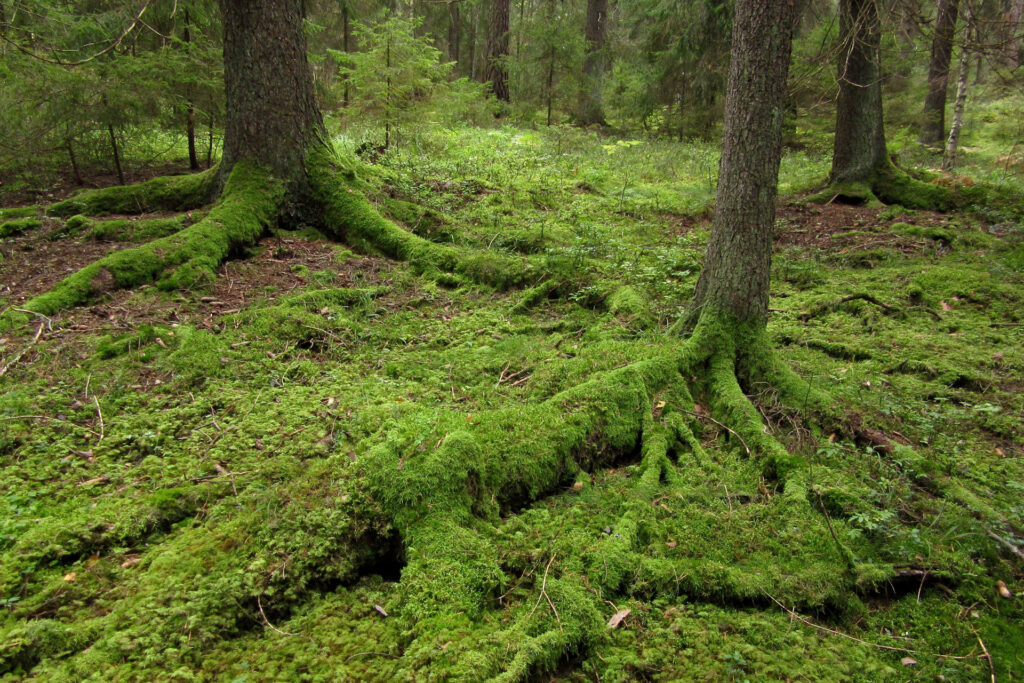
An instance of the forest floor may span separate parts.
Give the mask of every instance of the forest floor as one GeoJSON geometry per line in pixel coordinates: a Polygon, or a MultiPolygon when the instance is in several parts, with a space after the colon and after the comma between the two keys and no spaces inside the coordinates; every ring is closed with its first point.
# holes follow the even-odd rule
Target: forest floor
{"type": "MultiPolygon", "coordinates": [[[[395,200],[433,209],[405,227],[433,240],[545,259],[550,271],[582,286],[518,310],[521,292],[439,284],[383,257],[356,254],[312,232],[277,232],[221,267],[217,281],[204,291],[121,290],[88,305],[0,334],[0,680],[440,680],[472,651],[498,668],[517,649],[508,624],[533,618],[559,630],[572,596],[553,591],[554,580],[602,557],[638,479],[638,454],[623,454],[601,470],[568,474],[561,489],[480,529],[501,559],[492,601],[481,613],[441,627],[429,648],[403,617],[402,556],[388,555],[354,581],[333,579],[329,505],[344,487],[344,472],[397,420],[423,428],[406,436],[410,458],[430,439],[437,411],[473,416],[497,407],[526,406],[677,343],[664,335],[693,293],[708,232],[715,160],[709,146],[666,143],[610,144],[584,132],[438,131],[381,160],[372,179],[375,202],[398,217],[395,200]],[[629,285],[637,295],[627,307],[601,301],[593,282],[629,285]],[[153,619],[177,610],[186,617],[172,639],[153,619]],[[169,605],[157,598],[156,580],[175,585],[159,587],[186,597],[169,605]],[[219,622],[226,601],[241,615],[219,622]]],[[[811,502],[796,505],[699,404],[692,423],[709,457],[672,453],[677,476],[661,485],[633,549],[643,557],[605,607],[606,626],[555,663],[532,672],[536,680],[1019,680],[1024,673],[1024,226],[997,215],[947,214],[800,202],[800,195],[827,171],[823,160],[793,152],[784,160],[777,222],[769,331],[782,359],[844,409],[906,448],[894,451],[837,439],[776,404],[770,388],[747,387],[773,435],[811,461],[811,502]],[[853,576],[844,553],[883,572],[853,576]]],[[[110,250],[133,246],[131,229],[69,236],[62,220],[44,218],[41,225],[0,241],[0,308],[18,306],[110,250]]]]}

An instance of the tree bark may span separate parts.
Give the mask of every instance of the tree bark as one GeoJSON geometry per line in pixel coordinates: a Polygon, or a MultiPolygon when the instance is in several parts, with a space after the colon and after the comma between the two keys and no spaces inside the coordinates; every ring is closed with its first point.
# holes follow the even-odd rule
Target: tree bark
{"type": "Polygon", "coordinates": [[[833,162],[830,179],[832,185],[870,182],[877,169],[889,163],[884,135],[881,83],[881,28],[875,0],[839,0],[841,46],[838,70],[839,93],[838,97],[833,162]]]}
{"type": "Polygon", "coordinates": [[[596,124],[606,125],[602,100],[602,79],[605,68],[605,50],[607,27],[608,0],[588,0],[587,7],[585,32],[586,52],[583,68],[583,76],[576,118],[578,124],[584,126],[596,124]]]}
{"type": "Polygon", "coordinates": [[[125,183],[125,177],[123,171],[114,125],[108,124],[108,129],[113,158],[118,178],[119,184],[124,185],[125,183]]]}
{"type": "Polygon", "coordinates": [[[459,0],[450,0],[447,5],[449,22],[448,29],[448,43],[447,48],[448,60],[455,63],[455,72],[458,73],[459,51],[459,46],[461,31],[461,22],[459,0]]]}
{"type": "Polygon", "coordinates": [[[950,65],[952,55],[953,41],[959,10],[959,0],[938,0],[936,22],[932,41],[928,80],[929,91],[926,97],[919,140],[925,144],[937,144],[943,139],[945,132],[945,114],[950,65]]]}
{"type": "Polygon", "coordinates": [[[496,98],[505,102],[510,102],[507,67],[505,63],[509,56],[510,0],[491,0],[488,25],[487,48],[486,80],[490,83],[490,90],[496,98]]]}
{"type": "MultiPolygon", "coordinates": [[[[195,125],[195,106],[190,93],[186,93],[186,97],[187,101],[186,106],[186,130],[189,160],[190,169],[195,171],[200,169],[196,148],[195,125]]],[[[191,40],[190,29],[190,16],[188,8],[184,9],[184,20],[183,41],[188,51],[191,40]]]]}
{"type": "Polygon", "coordinates": [[[942,165],[943,169],[949,171],[955,167],[958,148],[959,136],[963,121],[968,85],[969,61],[970,54],[965,48],[961,48],[962,52],[960,58],[959,71],[957,83],[957,91],[952,124],[945,147],[942,165]]]}
{"type": "Polygon", "coordinates": [[[267,170],[287,184],[292,195],[306,196],[305,158],[308,147],[315,142],[327,140],[320,111],[314,96],[312,75],[306,58],[306,41],[303,26],[303,3],[289,0],[265,0],[255,3],[244,0],[220,0],[223,20],[226,106],[225,134],[220,176],[226,179],[237,161],[247,160],[267,170]]]}
{"type": "Polygon", "coordinates": [[[751,0],[737,3],[732,42],[732,54],[728,84],[718,185],[712,231],[691,308],[696,315],[720,315],[742,325],[751,324],[762,330],[767,321],[770,269],[775,206],[792,37],[802,4],[795,0],[764,2],[751,0]]]}

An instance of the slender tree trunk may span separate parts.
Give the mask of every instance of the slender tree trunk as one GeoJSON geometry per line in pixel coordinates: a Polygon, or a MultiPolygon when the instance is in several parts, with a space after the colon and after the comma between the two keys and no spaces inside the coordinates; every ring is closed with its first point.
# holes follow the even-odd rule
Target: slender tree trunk
{"type": "Polygon", "coordinates": [[[792,36],[802,4],[794,0],[763,2],[756,0],[740,0],[736,6],[718,185],[712,231],[691,308],[693,314],[700,316],[706,313],[723,316],[738,324],[751,324],[762,330],[767,321],[770,270],[775,207],[792,36]]]}
{"type": "Polygon", "coordinates": [[[1007,19],[1009,34],[1009,38],[1007,42],[1007,60],[1008,64],[1011,68],[1015,68],[1019,67],[1024,59],[1024,54],[1022,54],[1022,40],[1021,36],[1022,24],[1022,18],[1024,18],[1024,0],[1011,0],[1010,6],[1007,19]]]}
{"type": "Polygon", "coordinates": [[[839,94],[838,98],[833,162],[830,178],[831,184],[870,182],[875,172],[889,161],[886,148],[883,120],[880,59],[881,55],[881,30],[875,0],[839,0],[841,46],[838,67],[839,94]]]}
{"type": "Polygon", "coordinates": [[[968,88],[969,58],[969,53],[964,47],[961,54],[957,84],[957,91],[951,128],[945,147],[942,168],[948,171],[953,169],[956,165],[959,137],[962,125],[968,88]]]}
{"type": "MultiPolygon", "coordinates": [[[[350,51],[350,40],[351,32],[348,0],[344,0],[342,7],[343,35],[343,50],[347,55],[350,51]]],[[[348,74],[343,76],[344,81],[343,92],[343,107],[348,107],[350,102],[350,84],[348,74]]]]}
{"type": "Polygon", "coordinates": [[[386,151],[390,148],[391,118],[391,92],[392,80],[390,75],[391,61],[391,36],[389,32],[387,39],[386,48],[386,62],[385,66],[388,71],[388,75],[386,78],[385,118],[385,140],[384,147],[386,151]]]}
{"type": "Polygon", "coordinates": [[[447,49],[449,62],[450,61],[455,63],[455,73],[458,73],[459,59],[459,45],[461,33],[460,10],[459,0],[449,0],[447,7],[449,23],[448,28],[448,42],[447,49]]]}
{"type": "Polygon", "coordinates": [[[467,39],[469,51],[468,60],[468,75],[470,79],[479,81],[484,79],[479,77],[476,67],[477,57],[477,24],[472,7],[470,13],[469,30],[467,39]]]}
{"type": "Polygon", "coordinates": [[[554,91],[555,50],[553,45],[549,52],[549,59],[546,83],[546,96],[547,100],[546,105],[547,112],[546,121],[546,126],[551,126],[552,122],[553,97],[554,91]]]}
{"type": "Polygon", "coordinates": [[[215,121],[214,114],[211,110],[209,115],[208,128],[208,142],[206,158],[206,165],[208,169],[212,166],[212,156],[214,144],[214,125],[215,121]]]}
{"type": "Polygon", "coordinates": [[[937,144],[943,139],[945,132],[945,114],[950,64],[952,55],[953,42],[959,9],[959,0],[938,0],[936,22],[932,41],[928,80],[929,89],[925,101],[919,141],[925,144],[937,144]]]}
{"type": "Polygon", "coordinates": [[[602,102],[602,83],[605,66],[605,47],[606,41],[608,0],[588,0],[587,7],[585,32],[586,52],[583,68],[582,86],[576,116],[577,124],[585,126],[595,124],[606,125],[602,102]]]}
{"type": "MultiPolygon", "coordinates": [[[[196,149],[195,126],[195,106],[190,92],[185,95],[187,100],[186,107],[186,130],[189,160],[190,169],[194,171],[200,168],[196,149]]],[[[190,31],[190,15],[187,6],[184,11],[184,21],[183,40],[186,50],[189,50],[191,40],[190,31]]]]}
{"type": "Polygon", "coordinates": [[[226,115],[221,177],[226,178],[237,161],[245,159],[265,168],[287,183],[293,200],[308,196],[305,168],[306,151],[312,143],[326,141],[326,133],[313,90],[313,82],[306,56],[306,41],[303,26],[303,3],[290,0],[265,0],[255,3],[244,0],[221,0],[225,40],[224,45],[226,115]]]}
{"type": "Polygon", "coordinates": [[[508,75],[506,62],[509,56],[510,0],[491,0],[488,25],[486,79],[490,84],[490,90],[497,99],[507,102],[511,101],[508,83],[508,75]]]}
{"type": "Polygon", "coordinates": [[[68,153],[70,162],[72,167],[74,181],[78,185],[82,185],[83,181],[81,175],[73,145],[73,141],[71,137],[65,138],[65,146],[68,153]]]}
{"type": "Polygon", "coordinates": [[[118,178],[119,184],[124,185],[125,181],[117,140],[114,127],[112,124],[108,124],[108,129],[114,162],[118,178]]]}

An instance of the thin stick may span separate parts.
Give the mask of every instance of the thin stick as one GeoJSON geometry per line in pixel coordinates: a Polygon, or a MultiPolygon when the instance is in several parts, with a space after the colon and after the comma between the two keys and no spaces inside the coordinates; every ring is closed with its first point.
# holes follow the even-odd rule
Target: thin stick
{"type": "Polygon", "coordinates": [[[96,408],[99,421],[99,430],[100,428],[99,437],[100,442],[104,437],[104,422],[98,399],[94,393],[93,398],[96,408]]]}
{"type": "Polygon", "coordinates": [[[987,660],[990,671],[991,682],[996,683],[996,678],[991,655],[987,649],[978,632],[972,625],[971,628],[974,633],[979,644],[982,649],[984,656],[987,660]]]}
{"type": "Polygon", "coordinates": [[[296,636],[300,634],[298,634],[285,632],[277,628],[270,623],[266,616],[261,603],[259,594],[257,597],[257,602],[260,613],[265,623],[269,628],[278,633],[285,636],[296,636]]]}
{"type": "Polygon", "coordinates": [[[1006,539],[989,530],[988,535],[999,542],[1011,551],[1015,555],[1024,560],[1024,552],[1019,548],[1006,539]]]}
{"type": "Polygon", "coordinates": [[[46,326],[48,331],[52,330],[52,319],[40,313],[26,309],[16,308],[12,308],[14,311],[32,315],[42,319],[46,322],[46,326]]]}
{"type": "Polygon", "coordinates": [[[3,377],[12,366],[16,364],[31,347],[37,343],[41,335],[44,326],[41,322],[32,341],[20,351],[6,364],[0,369],[0,377],[3,377]]]}
{"type": "Polygon", "coordinates": [[[102,435],[88,428],[66,420],[54,417],[42,415],[18,415],[20,416],[0,417],[0,421],[8,421],[24,419],[41,419],[65,423],[78,428],[102,439],[102,435]]]}
{"type": "Polygon", "coordinates": [[[680,408],[680,410],[700,419],[706,419],[711,421],[734,435],[741,443],[745,449],[748,456],[753,453],[742,437],[732,429],[709,415],[703,415],[680,408]]]}
{"type": "Polygon", "coordinates": [[[557,554],[553,554],[546,566],[542,582],[541,592],[529,616],[532,617],[540,603],[542,598],[546,597],[546,582],[549,569],[557,554]]]}
{"type": "Polygon", "coordinates": [[[806,625],[818,630],[866,645],[881,649],[920,656],[924,656],[961,661],[978,658],[980,655],[957,656],[940,654],[924,653],[904,648],[890,646],[869,642],[841,632],[817,624],[801,616],[791,609],[786,607],[774,597],[765,592],[764,594],[783,610],[795,619],[806,625]]]}

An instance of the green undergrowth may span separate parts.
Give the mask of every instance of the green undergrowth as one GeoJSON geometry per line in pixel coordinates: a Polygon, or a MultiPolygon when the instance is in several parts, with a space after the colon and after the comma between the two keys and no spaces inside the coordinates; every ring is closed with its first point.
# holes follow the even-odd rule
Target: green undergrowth
{"type": "MultiPolygon", "coordinates": [[[[693,180],[673,181],[667,169],[673,148],[679,179],[708,149],[662,143],[608,150],[587,133],[500,131],[436,131],[428,156],[389,158],[362,181],[374,202],[322,192],[349,245],[372,256],[343,252],[299,290],[276,291],[253,281],[235,310],[211,316],[198,293],[145,288],[116,303],[140,319],[76,332],[73,314],[52,319],[53,331],[24,326],[0,336],[2,357],[30,348],[0,381],[0,676],[7,680],[838,680],[980,680],[990,675],[981,640],[1001,681],[1024,673],[1024,608],[1016,595],[1024,589],[1021,561],[1007,549],[1024,541],[1022,270],[1020,227],[964,214],[944,216],[893,210],[870,226],[849,226],[856,248],[780,245],[775,261],[770,335],[780,360],[808,381],[722,387],[720,368],[702,366],[686,341],[665,334],[695,287],[706,233],[702,209],[674,212],[618,189],[637,172],[668,202],[693,180]],[[862,427],[832,432],[826,413],[862,427]],[[378,218],[373,204],[410,230],[405,233],[378,218]],[[154,318],[170,300],[176,314],[154,318]]],[[[821,169],[803,160],[789,178],[810,178],[821,169]]]]}

